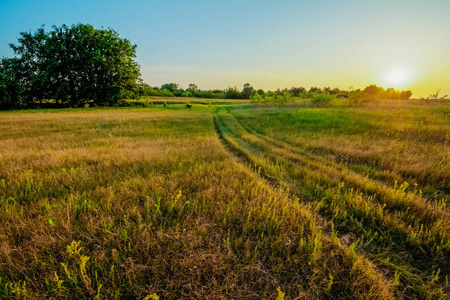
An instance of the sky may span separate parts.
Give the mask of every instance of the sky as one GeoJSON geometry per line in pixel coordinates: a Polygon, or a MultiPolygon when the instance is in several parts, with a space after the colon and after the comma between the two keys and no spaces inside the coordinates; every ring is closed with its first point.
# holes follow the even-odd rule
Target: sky
{"type": "Polygon", "coordinates": [[[380,0],[376,1],[350,0],[178,0],[80,0],[76,1],[28,0],[0,0],[0,57],[12,57],[13,53],[7,44],[16,43],[20,32],[34,31],[42,25],[50,31],[52,25],[88,23],[97,28],[113,28],[122,37],[137,45],[137,61],[141,66],[142,79],[152,86],[159,86],[165,83],[175,82],[186,88],[192,82],[202,89],[223,89],[234,86],[240,88],[247,82],[264,90],[298,86],[338,87],[342,89],[359,88],[372,84],[404,90],[409,89],[413,91],[413,97],[422,97],[441,89],[441,95],[450,94],[450,0],[380,0]]]}

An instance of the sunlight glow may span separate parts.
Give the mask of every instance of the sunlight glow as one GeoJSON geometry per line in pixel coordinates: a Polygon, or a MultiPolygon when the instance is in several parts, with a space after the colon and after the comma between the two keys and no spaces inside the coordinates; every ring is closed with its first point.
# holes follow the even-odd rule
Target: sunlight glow
{"type": "Polygon", "coordinates": [[[408,75],[404,70],[393,70],[388,74],[387,79],[388,83],[389,83],[396,86],[401,85],[406,83],[409,77],[409,73],[408,75]]]}

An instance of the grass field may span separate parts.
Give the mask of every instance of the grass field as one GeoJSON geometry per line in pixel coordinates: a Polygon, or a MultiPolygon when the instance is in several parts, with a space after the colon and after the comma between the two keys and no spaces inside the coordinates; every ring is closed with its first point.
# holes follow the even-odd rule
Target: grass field
{"type": "Polygon", "coordinates": [[[327,108],[314,108],[304,104],[281,106],[260,106],[239,102],[206,102],[200,99],[189,110],[183,103],[158,101],[144,108],[42,110],[0,113],[0,298],[5,299],[187,299],[447,299],[450,294],[450,104],[446,101],[383,101],[361,107],[334,106],[327,108]]]}

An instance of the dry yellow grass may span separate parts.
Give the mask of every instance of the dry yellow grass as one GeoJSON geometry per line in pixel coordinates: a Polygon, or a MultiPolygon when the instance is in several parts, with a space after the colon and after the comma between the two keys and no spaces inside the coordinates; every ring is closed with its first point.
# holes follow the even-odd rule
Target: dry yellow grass
{"type": "Polygon", "coordinates": [[[357,249],[366,255],[396,283],[396,297],[440,298],[448,296],[449,291],[450,229],[450,212],[448,206],[450,202],[450,163],[449,159],[450,143],[449,103],[445,101],[426,102],[422,101],[379,101],[378,103],[356,108],[334,107],[326,109],[310,108],[301,105],[277,108],[260,106],[222,109],[216,115],[218,127],[228,144],[266,177],[289,190],[303,201],[310,204],[314,212],[323,218],[325,223],[337,229],[342,240],[352,235],[357,249]]]}
{"type": "Polygon", "coordinates": [[[342,245],[336,233],[323,228],[323,219],[306,205],[291,197],[282,189],[275,188],[228,153],[215,133],[211,108],[195,106],[191,109],[176,105],[168,109],[162,106],[142,109],[82,110],[0,114],[0,261],[0,296],[5,299],[70,298],[142,299],[155,294],[164,299],[194,298],[215,299],[249,299],[274,298],[282,292],[286,298],[314,299],[329,298],[389,299],[395,296],[395,281],[388,278],[361,253],[356,253],[351,245],[342,245]]]}

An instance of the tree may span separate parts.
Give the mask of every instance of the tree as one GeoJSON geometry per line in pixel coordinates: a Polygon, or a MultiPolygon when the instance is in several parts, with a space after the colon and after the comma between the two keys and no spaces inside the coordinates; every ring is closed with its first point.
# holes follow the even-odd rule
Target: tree
{"type": "MultiPolygon", "coordinates": [[[[63,24],[60,28],[53,26],[51,32],[46,32],[42,26],[35,33],[27,32],[21,32],[18,45],[10,44],[15,54],[14,64],[10,64],[7,59],[2,59],[2,69],[9,65],[7,78],[15,78],[18,85],[19,94],[14,96],[13,101],[28,106],[38,100],[47,99],[53,99],[62,105],[75,107],[83,105],[89,101],[93,101],[95,105],[115,105],[124,94],[129,95],[130,91],[139,91],[136,87],[139,82],[140,71],[139,66],[134,60],[136,56],[136,45],[131,44],[129,40],[120,38],[117,32],[111,29],[95,29],[92,25],[79,24],[69,27],[63,24]]],[[[4,75],[1,80],[0,88],[3,89],[4,81],[4,75]]],[[[4,95],[4,91],[0,91],[0,95],[4,95]]]]}
{"type": "Polygon", "coordinates": [[[167,90],[171,92],[172,93],[174,93],[177,89],[178,91],[179,85],[176,83],[166,83],[161,86],[161,90],[167,90]]]}
{"type": "Polygon", "coordinates": [[[299,96],[302,93],[306,92],[306,89],[303,87],[292,87],[287,91],[289,92],[295,96],[299,96]]]}
{"type": "Polygon", "coordinates": [[[192,83],[191,83],[186,90],[187,91],[188,91],[193,94],[194,94],[199,90],[197,85],[192,83]]]}
{"type": "Polygon", "coordinates": [[[25,106],[25,103],[21,102],[22,85],[19,79],[20,72],[20,68],[22,64],[20,60],[13,58],[3,58],[0,62],[0,109],[16,109],[25,106]]]}
{"type": "Polygon", "coordinates": [[[253,85],[252,87],[250,83],[246,83],[245,85],[244,83],[243,90],[241,92],[242,98],[245,99],[250,99],[250,97],[252,94],[254,90],[253,85]]]}
{"type": "Polygon", "coordinates": [[[399,98],[403,100],[407,100],[410,99],[411,95],[412,97],[412,92],[409,90],[405,91],[401,91],[400,94],[399,98]]]}
{"type": "Polygon", "coordinates": [[[311,87],[308,92],[311,93],[321,93],[322,91],[322,89],[317,87],[311,87]]]}
{"type": "Polygon", "coordinates": [[[229,88],[225,91],[224,96],[225,99],[242,99],[242,94],[238,91],[237,87],[227,87],[229,88]]]}
{"type": "Polygon", "coordinates": [[[367,94],[376,95],[377,95],[383,92],[385,90],[381,87],[376,86],[378,85],[368,85],[364,90],[367,94]]]}

